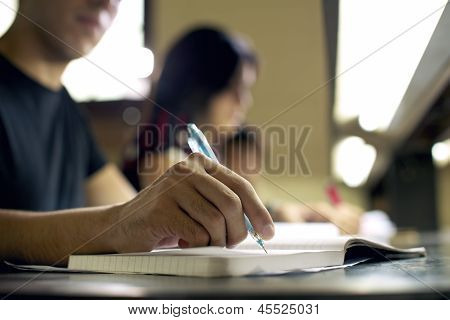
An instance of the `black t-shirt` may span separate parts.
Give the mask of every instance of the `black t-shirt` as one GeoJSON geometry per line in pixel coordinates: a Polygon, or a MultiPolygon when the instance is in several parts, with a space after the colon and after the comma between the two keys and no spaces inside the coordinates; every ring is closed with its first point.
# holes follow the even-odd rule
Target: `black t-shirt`
{"type": "Polygon", "coordinates": [[[54,210],[85,206],[84,185],[87,177],[102,167],[106,163],[94,141],[85,119],[76,104],[64,88],[58,91],[53,91],[41,85],[23,73],[2,56],[0,54],[0,208],[42,211],[54,210]]]}

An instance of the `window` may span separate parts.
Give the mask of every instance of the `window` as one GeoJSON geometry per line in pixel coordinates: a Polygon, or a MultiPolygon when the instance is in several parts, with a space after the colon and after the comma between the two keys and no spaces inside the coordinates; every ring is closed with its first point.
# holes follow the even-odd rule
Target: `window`
{"type": "Polygon", "coordinates": [[[2,36],[11,25],[16,15],[16,13],[18,6],[18,0],[3,0],[1,1],[0,2],[0,37],[2,36]]]}
{"type": "Polygon", "coordinates": [[[340,123],[357,118],[361,128],[367,131],[386,130],[394,116],[397,109],[443,11],[447,0],[380,0],[376,1],[346,0],[340,0],[337,69],[335,108],[335,119],[340,123]]]}

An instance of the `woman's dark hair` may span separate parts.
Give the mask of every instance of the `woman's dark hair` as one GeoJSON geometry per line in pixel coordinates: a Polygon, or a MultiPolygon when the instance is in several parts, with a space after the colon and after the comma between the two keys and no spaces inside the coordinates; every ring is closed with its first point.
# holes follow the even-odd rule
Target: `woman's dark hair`
{"type": "MultiPolygon", "coordinates": [[[[199,116],[206,113],[211,99],[230,85],[237,71],[244,62],[257,67],[257,58],[247,45],[228,35],[219,29],[208,27],[201,27],[190,31],[179,39],[168,52],[154,95],[155,104],[149,124],[158,126],[163,125],[174,128],[177,124],[182,125],[197,120],[199,116]]],[[[152,143],[158,142],[158,146],[161,151],[173,145],[174,133],[170,130],[161,130],[167,137],[160,137],[152,143]]],[[[156,149],[154,144],[150,149],[156,149]]]]}
{"type": "MultiPolygon", "coordinates": [[[[198,115],[206,111],[209,102],[212,97],[228,87],[239,66],[244,62],[256,65],[256,57],[248,48],[218,29],[208,28],[197,28],[184,35],[170,50],[166,58],[155,93],[155,102],[163,108],[176,115],[186,116],[189,121],[194,119],[198,115]]],[[[157,113],[162,112],[159,108],[157,113]]]]}
{"type": "Polygon", "coordinates": [[[183,130],[185,123],[196,121],[199,116],[206,113],[212,98],[230,86],[236,73],[243,64],[247,63],[257,68],[258,63],[255,53],[248,47],[246,43],[228,35],[219,29],[211,27],[199,27],[190,31],[177,40],[168,52],[158,81],[153,96],[154,103],[149,123],[144,125],[138,139],[138,155],[143,155],[147,152],[161,152],[176,144],[175,139],[176,135],[175,130],[183,130]]]}

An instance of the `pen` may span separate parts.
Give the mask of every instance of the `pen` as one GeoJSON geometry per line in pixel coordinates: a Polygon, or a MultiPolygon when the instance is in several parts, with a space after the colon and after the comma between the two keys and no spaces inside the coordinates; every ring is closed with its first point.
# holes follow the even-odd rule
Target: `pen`
{"type": "MultiPolygon", "coordinates": [[[[203,133],[199,130],[194,123],[187,124],[188,134],[188,143],[190,148],[193,152],[197,152],[201,153],[205,155],[214,161],[219,162],[203,133]]],[[[246,227],[248,231],[252,237],[267,254],[266,248],[265,250],[264,242],[260,235],[255,231],[251,223],[244,212],[244,218],[246,227]]]]}

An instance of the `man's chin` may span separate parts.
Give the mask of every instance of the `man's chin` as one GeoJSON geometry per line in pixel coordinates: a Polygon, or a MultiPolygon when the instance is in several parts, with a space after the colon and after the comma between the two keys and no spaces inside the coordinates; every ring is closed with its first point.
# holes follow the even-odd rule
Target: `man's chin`
{"type": "Polygon", "coordinates": [[[84,56],[85,56],[91,52],[95,46],[95,44],[93,44],[89,42],[90,43],[82,43],[75,46],[72,46],[72,48],[69,48],[69,55],[71,55],[73,60],[74,59],[80,58],[84,56]]]}
{"type": "Polygon", "coordinates": [[[88,46],[73,45],[66,42],[65,44],[61,43],[56,50],[52,50],[49,55],[54,62],[64,63],[68,63],[71,61],[82,57],[89,53],[92,49],[92,46],[86,47],[88,46]]]}
{"type": "Polygon", "coordinates": [[[61,49],[63,57],[68,60],[72,60],[80,58],[89,54],[98,43],[96,40],[84,37],[78,37],[75,39],[71,39],[64,42],[66,43],[61,43],[61,49]]]}

